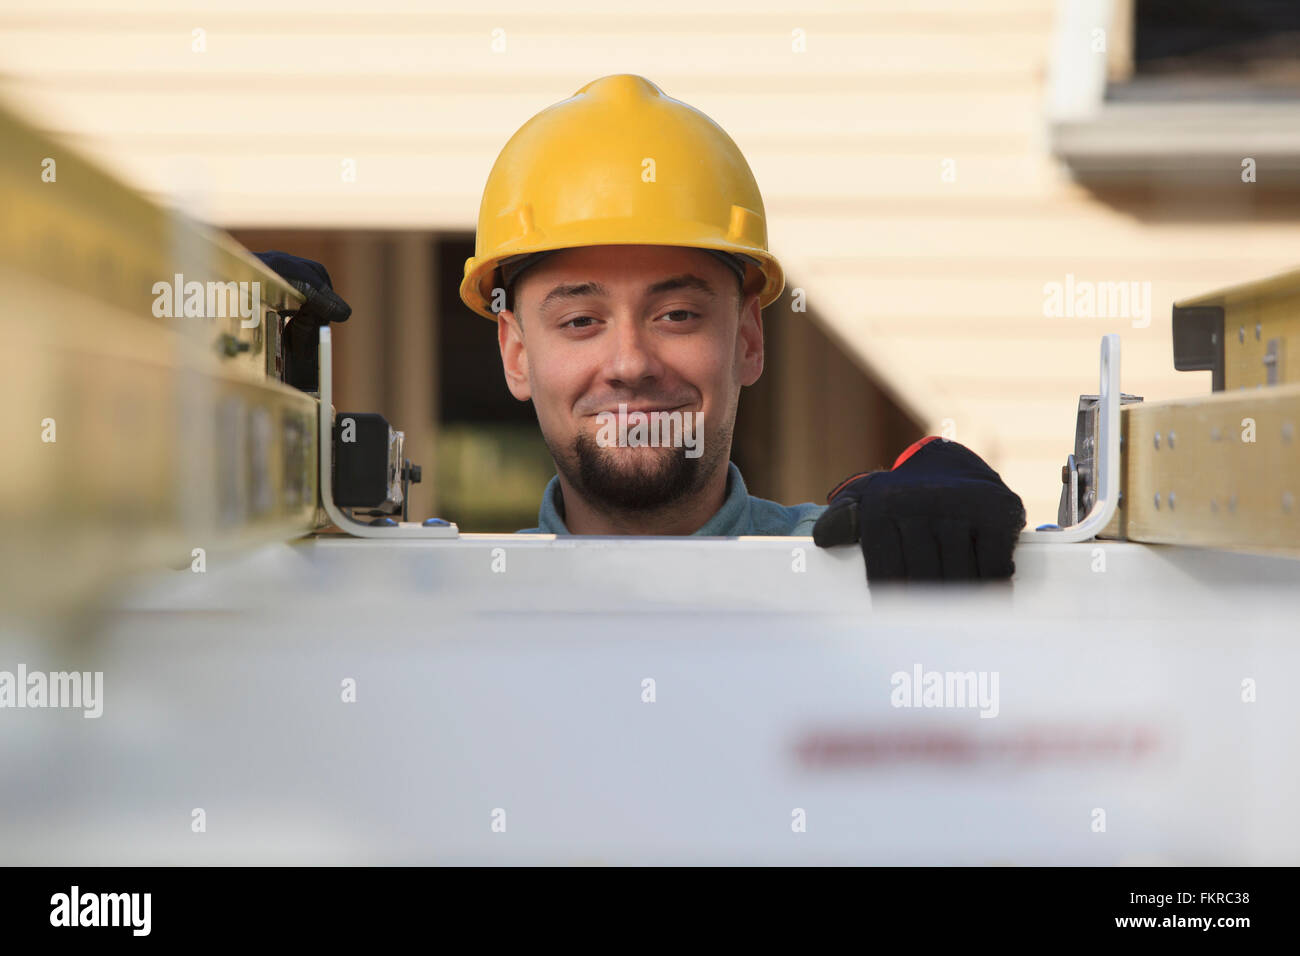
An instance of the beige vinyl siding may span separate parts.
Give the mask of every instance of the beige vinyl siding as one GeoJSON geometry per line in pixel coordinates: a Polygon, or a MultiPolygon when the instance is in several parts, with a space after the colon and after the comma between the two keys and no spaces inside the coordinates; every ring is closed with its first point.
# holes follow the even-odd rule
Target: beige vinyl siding
{"type": "Polygon", "coordinates": [[[1055,518],[1060,464],[1071,447],[1076,394],[1096,389],[1097,342],[1105,331],[1124,335],[1124,390],[1156,399],[1208,391],[1208,375],[1173,372],[1168,309],[1172,300],[1292,267],[1300,257],[1300,216],[1293,202],[1262,207],[1244,184],[1230,204],[1173,181],[1157,193],[1099,197],[1075,184],[1048,152],[1044,108],[1056,4],[1050,0],[907,0],[786,3],[657,0],[652,4],[489,2],[473,4],[204,0],[180,9],[166,0],[121,0],[110,9],[86,2],[0,2],[0,68],[8,102],[99,155],[140,187],[164,195],[183,178],[203,189],[198,211],[223,225],[253,228],[415,229],[431,233],[472,230],[482,184],[499,148],[526,118],[604,73],[639,72],[722,123],[746,153],[767,199],[771,244],[826,337],[931,431],[947,426],[992,462],[1025,498],[1034,522],[1055,518]],[[1153,315],[1145,329],[1125,320],[1045,318],[1043,286],[1069,274],[1086,281],[1150,281],[1153,315]],[[207,52],[191,52],[192,29],[207,30],[207,52]],[[342,182],[342,160],[356,160],[357,182],[342,182]],[[795,29],[806,30],[807,52],[791,51],[795,29]],[[505,30],[505,52],[491,51],[496,28],[505,30]],[[955,182],[941,179],[944,160],[954,160],[955,182]]]}

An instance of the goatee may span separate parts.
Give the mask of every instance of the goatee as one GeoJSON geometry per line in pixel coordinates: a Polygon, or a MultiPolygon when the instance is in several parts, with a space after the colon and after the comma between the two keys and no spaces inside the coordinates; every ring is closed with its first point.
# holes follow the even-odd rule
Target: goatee
{"type": "Polygon", "coordinates": [[[637,460],[630,467],[620,464],[616,449],[604,448],[586,434],[581,433],[575,438],[573,458],[565,461],[557,457],[569,481],[591,505],[598,509],[618,513],[637,513],[660,510],[685,498],[699,487],[702,457],[688,458],[681,449],[667,449],[670,454],[637,452],[637,460]],[[572,473],[575,458],[578,472],[572,473]]]}

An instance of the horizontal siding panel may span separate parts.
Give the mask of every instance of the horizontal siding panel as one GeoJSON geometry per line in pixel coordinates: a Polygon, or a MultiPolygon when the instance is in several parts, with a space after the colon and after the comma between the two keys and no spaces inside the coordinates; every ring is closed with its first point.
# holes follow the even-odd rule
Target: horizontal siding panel
{"type": "MultiPolygon", "coordinates": [[[[921,336],[911,337],[895,336],[890,341],[893,351],[912,356],[910,363],[943,379],[946,386],[967,405],[995,395],[1022,399],[1015,389],[1008,389],[1007,381],[1018,382],[1023,374],[1033,383],[1043,383],[1044,348],[1029,337],[1002,341],[976,335],[942,340],[921,336]]],[[[1180,373],[1173,368],[1169,334],[1158,337],[1121,333],[1123,389],[1150,399],[1201,394],[1208,391],[1208,382],[1202,376],[1180,373]]],[[[1050,369],[1056,380],[1058,392],[1073,407],[1073,395],[1097,392],[1100,334],[1059,349],[1060,354],[1053,354],[1050,369]]],[[[871,339],[860,339],[862,349],[871,350],[871,339]]]]}
{"type": "MultiPolygon", "coordinates": [[[[702,103],[714,95],[746,93],[756,98],[795,93],[810,97],[876,91],[889,86],[915,94],[946,95],[958,88],[965,94],[1010,95],[1025,89],[1025,78],[1010,72],[937,76],[927,70],[883,76],[841,72],[793,71],[783,74],[762,70],[758,61],[749,62],[750,70],[678,73],[664,71],[653,56],[644,64],[619,62],[619,69],[600,71],[567,69],[546,74],[542,89],[567,91],[559,96],[569,95],[603,73],[630,72],[649,76],[668,93],[677,97],[702,103]]],[[[120,72],[105,68],[46,74],[39,77],[39,88],[68,95],[91,89],[108,90],[125,95],[155,92],[161,88],[174,92],[199,93],[219,88],[234,98],[264,94],[272,85],[281,93],[309,96],[328,96],[358,93],[379,96],[411,91],[411,77],[401,74],[307,74],[268,70],[223,73],[217,85],[210,73],[193,69],[177,72],[120,72]]],[[[470,76],[452,73],[419,75],[416,88],[424,92],[439,92],[452,96],[486,93],[517,93],[523,88],[538,88],[529,74],[491,72],[485,67],[470,76]]],[[[538,109],[560,98],[549,92],[538,109]]],[[[37,84],[34,75],[24,74],[18,79],[37,84]]]]}
{"type": "Polygon", "coordinates": [[[849,281],[869,281],[879,277],[929,279],[936,276],[961,279],[982,278],[994,273],[1003,278],[1021,280],[1031,283],[1063,282],[1067,274],[1074,274],[1076,281],[1152,281],[1153,298],[1160,287],[1167,288],[1189,283],[1198,288],[1208,288],[1239,281],[1244,267],[1252,276],[1293,269],[1300,256],[1300,248],[1291,256],[1277,254],[1279,249],[1275,246],[1267,256],[1213,257],[1211,250],[1189,250],[1186,256],[1168,259],[1133,256],[1118,258],[1104,254],[1104,249],[1092,256],[1037,255],[1024,257],[973,256],[962,258],[942,255],[906,257],[900,256],[856,257],[851,264],[833,268],[824,260],[801,260],[812,275],[830,273],[849,281]]]}
{"type": "Polygon", "coordinates": [[[815,76],[887,79],[915,74],[922,63],[929,78],[994,76],[1029,83],[1043,67],[1046,51],[1038,35],[984,36],[979,44],[964,35],[832,34],[812,38],[810,53],[793,53],[789,35],[654,31],[629,38],[628,33],[594,34],[507,32],[504,52],[493,52],[491,32],[370,35],[312,35],[309,24],[292,38],[297,55],[289,53],[284,34],[224,34],[207,29],[205,53],[191,50],[191,34],[192,27],[174,32],[105,34],[92,30],[10,30],[0,33],[0,60],[9,72],[54,77],[109,69],[122,77],[197,74],[216,82],[235,74],[329,78],[335,84],[352,76],[451,77],[472,88],[471,76],[481,71],[545,87],[550,76],[568,76],[578,58],[589,77],[625,72],[681,76],[745,74],[759,67],[769,79],[815,76]]]}
{"type": "MultiPolygon", "coordinates": [[[[486,151],[493,157],[513,132],[539,110],[571,94],[579,87],[531,85],[530,90],[499,93],[464,91],[454,96],[398,85],[380,97],[354,90],[329,94],[268,89],[232,108],[230,94],[214,82],[200,92],[183,92],[155,87],[127,93],[111,88],[84,88],[72,99],[66,91],[51,89],[42,75],[30,80],[7,79],[0,88],[50,129],[129,142],[147,136],[150,150],[180,136],[203,136],[205,150],[255,149],[261,144],[284,149],[332,151],[340,135],[360,144],[375,140],[428,152],[436,148],[450,152],[486,151]]],[[[1036,97],[1025,91],[1003,94],[834,92],[819,97],[819,109],[807,109],[807,96],[779,93],[760,97],[733,93],[698,95],[695,90],[667,88],[669,94],[699,105],[758,162],[768,150],[801,151],[815,155],[827,150],[858,148],[882,157],[907,150],[909,141],[927,138],[941,157],[972,150],[1025,154],[1039,125],[1036,97]]]]}
{"type": "MultiPolygon", "coordinates": [[[[1128,319],[1048,317],[1043,314],[1042,283],[1035,280],[1011,280],[992,274],[985,278],[948,279],[939,271],[924,281],[912,278],[856,281],[837,276],[810,279],[795,258],[782,259],[790,276],[790,289],[807,282],[806,298],[809,310],[824,313],[837,308],[836,321],[905,320],[924,319],[939,313],[957,314],[975,322],[1023,321],[1026,335],[1037,325],[1056,327],[1092,323],[1099,333],[1133,328],[1128,319]]],[[[1152,326],[1168,322],[1169,307],[1180,289],[1207,291],[1214,286],[1190,281],[1164,289],[1152,284],[1152,326]]],[[[1258,277],[1262,273],[1243,263],[1239,275],[1258,277]]]]}
{"type": "MultiPolygon", "coordinates": [[[[1014,447],[1016,434],[1023,433],[1051,436],[1057,436],[1062,450],[1061,461],[1072,448],[1076,420],[1077,396],[1070,397],[1068,402],[1025,399],[1014,395],[1007,395],[1000,398],[971,399],[965,402],[963,411],[982,423],[993,422],[999,423],[999,445],[1005,448],[1014,447]]],[[[954,421],[954,438],[961,442],[964,422],[957,417],[954,421]]],[[[1059,481],[1059,461],[1055,477],[1059,481]]]]}
{"type": "MultiPolygon", "coordinates": [[[[179,162],[201,162],[218,182],[246,184],[247,193],[267,195],[293,194],[347,188],[377,196],[462,195],[476,200],[495,158],[495,153],[420,152],[400,148],[377,154],[365,150],[366,142],[339,136],[328,152],[276,153],[269,143],[228,143],[230,150],[214,151],[204,148],[207,138],[171,137],[147,153],[139,154],[140,140],[74,138],[95,155],[117,155],[137,168],[136,179],[148,180],[179,162]],[[341,156],[355,160],[359,182],[345,186],[339,179],[341,156]]],[[[940,161],[933,157],[859,158],[851,155],[807,157],[771,153],[755,173],[766,193],[780,195],[782,188],[816,190],[823,198],[846,194],[924,197],[950,188],[939,182],[940,161]]],[[[983,189],[994,195],[1003,190],[1012,170],[1020,169],[1024,191],[1049,194],[1053,175],[1030,159],[981,157],[962,161],[969,178],[960,188],[967,194],[983,189]]],[[[656,169],[660,183],[668,183],[675,172],[663,164],[656,169]]],[[[640,179],[640,164],[629,168],[629,175],[640,179]]],[[[875,223],[867,219],[860,225],[875,229],[875,223]]]]}
{"type": "Polygon", "coordinates": [[[568,0],[539,17],[537,0],[495,0],[475,4],[472,10],[450,0],[368,0],[360,12],[354,0],[187,0],[184,11],[178,11],[175,0],[116,0],[110,14],[89,0],[44,0],[36,11],[27,0],[0,0],[0,16],[21,22],[82,22],[95,17],[104,23],[183,22],[196,16],[227,17],[260,27],[291,18],[300,24],[303,14],[310,19],[351,24],[353,30],[383,28],[392,22],[411,23],[490,20],[506,17],[543,19],[547,22],[614,20],[635,24],[642,21],[682,16],[686,30],[698,18],[725,17],[736,27],[755,20],[797,23],[816,19],[830,24],[915,19],[942,23],[996,25],[1008,22],[1043,25],[1051,21],[1055,0],[802,0],[794,10],[789,3],[764,3],[759,0],[657,0],[650,6],[612,11],[608,0],[568,0]]]}
{"type": "MultiPolygon", "coordinates": [[[[1055,216],[1038,216],[1021,220],[1011,216],[978,218],[960,215],[901,214],[891,208],[887,214],[856,221],[801,220],[784,217],[772,221],[771,234],[780,243],[798,250],[799,258],[816,274],[850,275],[859,267],[869,272],[880,258],[950,257],[957,260],[967,255],[1030,261],[1036,258],[1093,260],[1101,258],[1134,260],[1134,266],[1118,276],[1095,276],[1099,279],[1143,279],[1139,271],[1141,260],[1220,257],[1227,261],[1276,260],[1300,249],[1300,222],[1230,222],[1144,223],[1103,209],[1061,204],[1055,216]]],[[[938,212],[936,203],[927,212],[938,212]]]]}

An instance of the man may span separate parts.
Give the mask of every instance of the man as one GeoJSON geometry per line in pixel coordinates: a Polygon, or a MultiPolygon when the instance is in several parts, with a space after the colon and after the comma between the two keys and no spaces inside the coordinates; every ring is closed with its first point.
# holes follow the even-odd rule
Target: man
{"type": "Polygon", "coordinates": [[[810,503],[789,508],[747,494],[740,472],[729,460],[740,389],[757,381],[763,365],[763,335],[757,294],[744,294],[739,267],[730,268],[705,251],[671,246],[597,245],[559,251],[532,265],[511,291],[512,306],[499,313],[499,340],[508,388],[517,399],[532,401],[558,473],[544,492],[537,531],[565,534],[809,534],[823,508],[810,503]],[[638,444],[616,441],[643,423],[646,433],[657,419],[660,435],[678,439],[651,446],[648,435],[638,444]],[[611,441],[600,442],[602,417],[614,427],[602,430],[611,441]]]}
{"type": "Polygon", "coordinates": [[[558,472],[544,491],[536,532],[579,534],[811,535],[820,547],[860,543],[870,579],[1006,578],[1014,572],[1012,553],[1025,516],[1020,500],[980,458],[958,444],[929,438],[908,449],[890,472],[864,473],[842,482],[828,497],[829,507],[808,503],[786,506],[750,495],[729,455],[740,389],[757,381],[764,364],[762,312],[785,288],[782,268],[768,250],[764,205],[753,175],[734,141],[708,117],[636,75],[601,77],[529,120],[506,144],[489,174],[480,210],[475,255],[466,262],[460,297],[472,310],[495,321],[506,382],[516,399],[532,402],[558,472]]]}

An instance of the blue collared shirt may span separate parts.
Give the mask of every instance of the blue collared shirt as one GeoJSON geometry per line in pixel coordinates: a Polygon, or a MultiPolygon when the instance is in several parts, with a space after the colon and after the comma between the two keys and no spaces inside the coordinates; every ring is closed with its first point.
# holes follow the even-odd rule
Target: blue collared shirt
{"type": "MultiPolygon", "coordinates": [[[[739,469],[729,461],[726,497],[721,507],[703,526],[692,534],[699,536],[739,536],[744,535],[809,536],[818,517],[826,510],[826,506],[810,502],[789,506],[749,495],[739,469]]],[[[570,534],[564,523],[561,489],[556,475],[546,486],[539,511],[539,527],[521,530],[517,533],[550,533],[564,535],[570,534]]]]}

